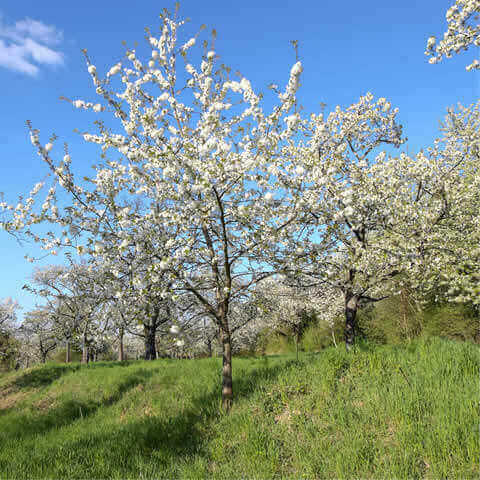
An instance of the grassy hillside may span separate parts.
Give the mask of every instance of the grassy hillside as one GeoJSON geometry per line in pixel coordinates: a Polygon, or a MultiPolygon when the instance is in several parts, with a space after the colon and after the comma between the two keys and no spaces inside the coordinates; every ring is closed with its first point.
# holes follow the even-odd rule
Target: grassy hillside
{"type": "Polygon", "coordinates": [[[303,354],[298,364],[291,356],[234,359],[234,376],[236,401],[230,416],[219,413],[219,359],[117,363],[99,363],[87,366],[54,364],[0,376],[0,478],[240,478],[305,477],[458,478],[478,478],[479,435],[478,386],[479,349],[475,345],[435,339],[397,346],[363,347],[358,353],[348,355],[341,349],[329,349],[317,354],[303,354]]]}

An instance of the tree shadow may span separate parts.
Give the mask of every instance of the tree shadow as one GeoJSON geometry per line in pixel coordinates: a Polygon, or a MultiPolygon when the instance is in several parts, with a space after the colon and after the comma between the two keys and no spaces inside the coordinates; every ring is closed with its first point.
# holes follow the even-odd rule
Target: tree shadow
{"type": "MultiPolygon", "coordinates": [[[[89,432],[80,438],[63,445],[63,452],[67,451],[71,464],[62,468],[73,469],[53,472],[58,475],[69,476],[81,466],[84,477],[139,476],[140,467],[145,475],[144,468],[153,468],[151,475],[156,472],[175,469],[177,464],[200,457],[208,456],[208,440],[213,430],[212,424],[224,414],[219,410],[221,394],[220,387],[205,394],[195,396],[189,407],[175,415],[164,418],[154,417],[145,417],[126,424],[113,426],[107,431],[96,433],[89,432]],[[84,459],[88,452],[93,452],[102,457],[101,467],[94,462],[85,469],[84,459]]],[[[250,371],[240,378],[236,378],[234,383],[237,401],[250,397],[267,381],[275,380],[284,369],[284,365],[277,365],[270,367],[261,367],[250,371]]],[[[235,412],[235,403],[231,414],[235,412]]],[[[57,447],[51,446],[54,451],[57,447]]]]}
{"type": "Polygon", "coordinates": [[[23,374],[12,382],[12,385],[18,388],[37,388],[46,386],[52,383],[66,373],[80,369],[80,365],[46,365],[40,368],[36,368],[23,374]]]}
{"type": "Polygon", "coordinates": [[[84,368],[90,369],[103,368],[108,368],[127,367],[131,366],[138,365],[139,362],[135,360],[127,360],[123,361],[103,361],[91,362],[87,364],[80,364],[84,368]]]}
{"type": "Polygon", "coordinates": [[[16,441],[29,436],[44,434],[53,429],[60,428],[79,420],[88,417],[96,412],[100,408],[110,406],[119,401],[125,393],[152,376],[152,372],[145,370],[140,370],[131,374],[119,384],[114,392],[109,396],[98,401],[92,400],[84,400],[70,399],[63,402],[58,406],[53,408],[43,407],[39,406],[36,415],[26,414],[15,414],[10,411],[8,412],[11,416],[8,422],[2,421],[2,435],[0,435],[0,445],[12,440],[16,441]]]}

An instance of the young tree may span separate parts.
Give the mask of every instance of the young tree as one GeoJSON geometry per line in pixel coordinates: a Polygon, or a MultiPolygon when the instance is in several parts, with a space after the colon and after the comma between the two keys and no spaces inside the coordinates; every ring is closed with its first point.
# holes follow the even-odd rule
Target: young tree
{"type": "MultiPolygon", "coordinates": [[[[149,36],[153,56],[143,63],[133,48],[127,51],[127,64],[115,64],[102,80],[87,56],[88,70],[105,106],[77,100],[72,103],[79,108],[89,108],[99,112],[109,107],[122,124],[122,134],[113,133],[101,123],[99,134],[84,134],[85,141],[101,144],[103,158],[107,158],[107,151],[117,150],[117,157],[96,167],[96,176],[90,180],[92,189],[84,188],[76,181],[70,167],[70,155],[66,152],[62,161],[56,163],[52,157],[55,138],[44,146],[40,142],[38,131],[31,128],[31,140],[59,183],[70,194],[71,204],[63,209],[57,207],[55,185],[49,192],[40,214],[33,212],[31,197],[17,206],[7,228],[21,230],[38,239],[47,251],[76,243],[78,251],[96,255],[112,244],[119,252],[126,248],[136,248],[155,258],[148,271],[149,276],[167,275],[169,281],[162,294],[192,294],[200,308],[214,320],[220,331],[223,353],[222,395],[224,408],[229,409],[233,399],[231,335],[228,312],[231,301],[272,273],[263,269],[257,260],[265,245],[275,243],[275,235],[290,221],[272,210],[271,176],[268,166],[286,156],[292,156],[299,115],[295,111],[295,97],[302,68],[300,61],[294,64],[285,91],[278,93],[279,100],[271,113],[265,114],[261,107],[261,95],[255,94],[247,78],[233,79],[229,68],[221,64],[211,45],[205,44],[205,51],[197,67],[186,60],[196,41],[196,36],[182,45],[177,39],[179,28],[184,24],[165,12],[162,16],[161,37],[149,36]],[[57,235],[53,232],[40,239],[30,227],[42,220],[54,222],[69,229],[70,235],[57,235]],[[117,93],[110,88],[120,72],[123,90],[117,93]],[[141,199],[142,206],[135,210],[127,197],[141,199]]],[[[132,281],[142,282],[145,276],[132,271],[132,281]]],[[[148,308],[155,314],[155,307],[148,308]]]]}

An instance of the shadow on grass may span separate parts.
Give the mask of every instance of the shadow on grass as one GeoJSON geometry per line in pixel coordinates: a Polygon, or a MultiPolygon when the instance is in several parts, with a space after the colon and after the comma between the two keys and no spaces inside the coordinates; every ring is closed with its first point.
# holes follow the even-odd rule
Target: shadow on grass
{"type": "Polygon", "coordinates": [[[13,381],[11,385],[17,388],[37,388],[46,386],[52,383],[63,375],[83,368],[89,369],[127,367],[138,364],[136,361],[125,361],[123,362],[98,362],[86,364],[82,364],[78,362],[66,364],[61,364],[43,365],[25,373],[13,381]]]}
{"type": "MultiPolygon", "coordinates": [[[[84,477],[138,476],[141,470],[142,475],[154,476],[161,472],[165,475],[173,475],[178,465],[186,462],[190,463],[195,458],[208,456],[207,450],[208,440],[213,431],[212,424],[223,415],[219,409],[221,396],[219,389],[195,396],[187,409],[166,418],[145,417],[123,425],[118,425],[101,433],[88,432],[81,438],[63,445],[63,452],[68,451],[70,465],[64,465],[62,470],[51,473],[69,477],[81,468],[84,477]],[[84,463],[84,458],[90,456],[93,452],[101,458],[101,462],[93,462],[87,467],[84,463]]],[[[266,382],[275,380],[284,369],[284,365],[278,364],[271,367],[254,369],[235,379],[234,386],[236,394],[235,401],[248,398],[266,382]]],[[[57,447],[52,446],[49,450],[54,456],[57,447]]],[[[235,409],[235,402],[232,413],[235,409]]]]}
{"type": "Polygon", "coordinates": [[[53,429],[62,427],[89,416],[96,412],[100,408],[112,405],[120,400],[125,393],[152,376],[152,372],[144,370],[140,370],[127,377],[124,381],[119,384],[116,389],[110,396],[99,401],[89,400],[77,400],[73,399],[62,402],[59,406],[49,409],[45,412],[41,411],[42,407],[34,414],[20,414],[16,415],[10,411],[10,418],[1,425],[0,446],[5,442],[15,440],[19,440],[25,437],[44,434],[53,429]]]}
{"type": "Polygon", "coordinates": [[[18,388],[35,388],[47,386],[52,383],[66,373],[80,369],[80,365],[46,365],[40,368],[36,368],[30,371],[25,373],[13,381],[12,385],[18,388]]]}

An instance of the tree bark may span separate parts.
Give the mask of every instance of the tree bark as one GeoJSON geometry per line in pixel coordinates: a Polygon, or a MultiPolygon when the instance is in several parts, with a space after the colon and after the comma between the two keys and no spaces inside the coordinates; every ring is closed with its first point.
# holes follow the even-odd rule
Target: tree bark
{"type": "Polygon", "coordinates": [[[349,351],[354,347],[355,341],[355,337],[356,317],[358,306],[358,300],[357,296],[353,295],[351,292],[347,291],[345,295],[345,340],[346,350],[349,351]]]}
{"type": "Polygon", "coordinates": [[[70,341],[67,340],[66,345],[66,363],[70,363],[71,359],[70,341]]]}
{"type": "Polygon", "coordinates": [[[145,354],[145,360],[156,360],[156,343],[155,345],[156,329],[149,325],[144,324],[144,332],[145,338],[144,336],[145,354]]]}
{"type": "Polygon", "coordinates": [[[331,330],[332,338],[335,348],[337,348],[337,345],[335,335],[334,329],[332,328],[331,330]]]}
{"type": "Polygon", "coordinates": [[[408,306],[408,295],[406,290],[402,289],[401,293],[402,311],[403,309],[402,315],[403,313],[403,328],[405,337],[407,338],[410,343],[410,339],[411,341],[408,320],[408,315],[409,311],[408,306]]]}
{"type": "Polygon", "coordinates": [[[81,363],[88,364],[89,360],[89,349],[88,347],[86,335],[83,336],[82,349],[82,359],[81,363]]]}
{"type": "Polygon", "coordinates": [[[119,339],[118,359],[118,361],[123,362],[124,360],[124,343],[123,345],[124,332],[123,327],[121,330],[120,328],[119,339]]]}
{"type": "Polygon", "coordinates": [[[220,332],[222,345],[223,359],[222,382],[222,408],[227,412],[230,410],[233,402],[233,392],[232,369],[232,359],[231,336],[226,320],[223,320],[220,332]]]}

